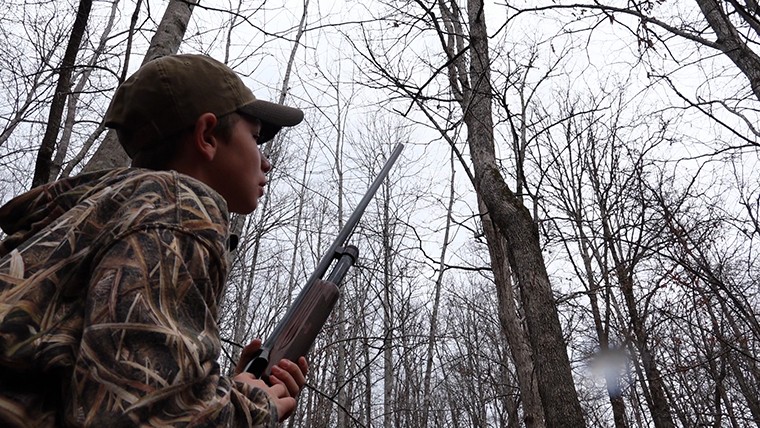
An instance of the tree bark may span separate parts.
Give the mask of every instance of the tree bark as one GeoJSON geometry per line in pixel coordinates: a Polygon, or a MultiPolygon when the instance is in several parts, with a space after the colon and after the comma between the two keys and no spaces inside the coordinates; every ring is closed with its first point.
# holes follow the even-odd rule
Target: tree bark
{"type": "Polygon", "coordinates": [[[59,78],[56,86],[47,121],[47,127],[40,148],[38,149],[34,174],[32,182],[32,188],[49,182],[54,152],[61,125],[61,121],[66,101],[70,91],[72,72],[89,17],[92,4],[92,0],[80,0],[72,30],[59,70],[59,78]]]}
{"type": "Polygon", "coordinates": [[[497,294],[500,324],[508,342],[515,363],[520,392],[523,402],[523,422],[527,428],[545,426],[545,418],[538,387],[531,349],[522,324],[519,317],[512,288],[511,271],[508,259],[508,244],[503,236],[498,233],[489,215],[481,196],[478,195],[479,205],[483,227],[488,246],[497,294]]]}
{"type": "Polygon", "coordinates": [[[470,59],[469,80],[472,87],[470,96],[463,99],[470,151],[474,165],[476,190],[482,198],[494,223],[508,244],[508,257],[520,286],[530,341],[532,346],[539,391],[544,409],[547,426],[575,428],[586,426],[573,379],[556,307],[540,247],[538,230],[528,210],[517,196],[509,189],[496,164],[494,142],[490,81],[490,66],[487,35],[482,0],[468,0],[468,9],[470,32],[470,59]]]}
{"type": "MultiPolygon", "coordinates": [[[[199,0],[171,0],[168,5],[150,44],[148,51],[143,60],[142,65],[158,57],[177,53],[193,11],[199,0]]],[[[92,157],[83,168],[83,172],[86,172],[129,165],[130,159],[119,143],[115,132],[110,130],[92,157]]]]}
{"type": "Polygon", "coordinates": [[[715,44],[740,70],[748,79],[752,90],[756,98],[760,101],[760,58],[744,41],[734,25],[717,0],[695,0],[706,19],[708,23],[715,33],[717,37],[715,44]]]}

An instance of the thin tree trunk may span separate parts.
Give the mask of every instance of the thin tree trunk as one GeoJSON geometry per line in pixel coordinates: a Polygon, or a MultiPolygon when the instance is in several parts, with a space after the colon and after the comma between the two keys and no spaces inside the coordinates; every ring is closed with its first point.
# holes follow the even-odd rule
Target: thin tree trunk
{"type": "Polygon", "coordinates": [[[450,177],[451,178],[449,200],[447,211],[446,223],[440,257],[439,272],[434,288],[434,294],[432,312],[430,318],[430,326],[427,343],[425,371],[423,376],[423,395],[422,416],[420,428],[426,428],[428,425],[428,418],[431,406],[431,398],[430,393],[435,344],[438,332],[438,315],[440,303],[441,289],[445,271],[446,255],[449,242],[449,237],[452,218],[453,205],[456,199],[455,194],[455,173],[453,148],[452,150],[450,177]]]}
{"type": "MultiPolygon", "coordinates": [[[[60,178],[69,177],[74,169],[84,160],[93,144],[98,140],[105,129],[104,120],[102,118],[99,124],[95,131],[93,131],[84,143],[79,151],[67,165],[65,166],[60,174],[60,178]]],[[[129,59],[131,55],[133,40],[141,6],[143,0],[137,0],[133,13],[130,20],[130,25],[128,30],[127,45],[125,53],[124,65],[119,79],[119,83],[123,82],[126,78],[129,63],[129,59]]]]}
{"type": "MultiPolygon", "coordinates": [[[[338,404],[337,426],[342,427],[346,426],[346,414],[342,409],[348,408],[348,397],[345,390],[344,385],[346,377],[346,367],[347,353],[346,348],[342,343],[338,347],[337,363],[336,366],[336,385],[339,387],[337,400],[338,404]]],[[[337,197],[336,199],[338,207],[338,230],[342,229],[344,222],[344,209],[343,205],[344,193],[344,172],[342,159],[343,155],[343,141],[345,137],[343,129],[339,127],[335,150],[335,172],[337,175],[337,197]]],[[[345,299],[341,298],[338,303],[338,309],[336,316],[338,319],[338,340],[341,342],[346,338],[346,321],[345,317],[346,309],[346,304],[345,299]]],[[[338,104],[338,117],[340,117],[340,104],[338,104]]]]}
{"type": "MultiPolygon", "coordinates": [[[[738,339],[738,349],[728,353],[728,363],[741,392],[745,399],[755,424],[760,428],[760,389],[757,381],[760,377],[753,366],[754,362],[752,358],[746,356],[752,356],[753,352],[746,346],[746,342],[738,339]],[[737,358],[740,358],[748,363],[748,367],[741,367],[737,358]],[[747,380],[748,375],[753,380],[747,380]]],[[[721,311],[726,320],[729,325],[733,338],[741,338],[741,333],[725,303],[721,302],[721,311]]],[[[717,319],[717,315],[713,313],[712,307],[708,306],[707,309],[713,319],[717,319]]],[[[737,342],[735,339],[730,342],[737,342]]]]}
{"type": "Polygon", "coordinates": [[[69,177],[73,171],[74,168],[82,162],[89,150],[106,129],[104,124],[102,121],[98,126],[83,143],[82,147],[72,160],[68,162],[59,175],[59,178],[69,177]]]}
{"type": "Polygon", "coordinates": [[[365,390],[364,393],[364,421],[365,426],[372,426],[372,409],[373,405],[372,388],[373,383],[372,372],[369,368],[372,361],[370,357],[370,345],[368,337],[370,332],[366,332],[364,340],[363,355],[365,371],[363,369],[364,385],[365,390]]]}
{"type": "Polygon", "coordinates": [[[628,274],[628,270],[615,255],[616,253],[613,249],[612,253],[616,263],[616,272],[621,289],[624,296],[634,334],[634,339],[642,364],[651,395],[651,411],[656,428],[671,428],[675,426],[671,415],[671,411],[665,391],[665,385],[653,354],[648,343],[648,335],[644,326],[643,317],[639,315],[633,291],[633,280],[628,274]]]}
{"type": "MultiPolygon", "coordinates": [[[[233,333],[236,343],[240,343],[250,332],[251,318],[247,316],[252,291],[255,284],[253,280],[264,230],[262,226],[270,208],[271,197],[265,197],[256,214],[258,221],[258,226],[254,228],[255,237],[254,239],[253,256],[249,261],[251,267],[250,282],[239,303],[235,308],[241,315],[237,316],[233,333]]],[[[281,88],[279,103],[283,103],[287,94],[287,88],[289,84],[289,77],[294,63],[293,59],[299,45],[299,39],[303,31],[300,27],[298,37],[295,41],[291,53],[291,58],[286,67],[285,76],[281,88]]],[[[267,144],[263,154],[268,157],[276,168],[278,159],[281,155],[280,144],[283,133],[279,133],[275,139],[267,144]]],[[[160,47],[168,45],[172,41],[169,37],[172,29],[179,28],[181,22],[175,22],[173,26],[167,26],[166,37],[158,40],[156,46],[160,47]]],[[[287,302],[289,306],[292,297],[291,293],[295,284],[295,272],[291,268],[291,276],[288,285],[287,302]]],[[[241,235],[244,221],[233,222],[230,229],[232,234],[241,235]]],[[[199,2],[196,0],[185,15],[185,9],[179,9],[182,18],[189,20],[193,5],[199,2]]],[[[233,361],[240,357],[240,349],[235,349],[232,355],[233,361]]],[[[302,207],[302,202],[299,207],[298,228],[300,228],[300,214],[302,207]]],[[[305,23],[306,10],[304,10],[304,17],[301,22],[301,28],[305,23]]],[[[184,20],[183,34],[187,24],[184,20]]],[[[146,59],[153,53],[149,50],[146,59]]],[[[234,19],[230,26],[236,25],[234,19]]],[[[306,173],[306,163],[304,169],[304,178],[306,173]]],[[[294,263],[297,252],[294,251],[294,263]]],[[[170,13],[167,9],[165,17],[170,13]]],[[[271,180],[268,187],[272,187],[271,180]]],[[[245,219],[246,215],[241,217],[245,219]]]]}
{"type": "Polygon", "coordinates": [[[745,376],[744,372],[737,362],[733,352],[728,357],[731,370],[739,386],[739,388],[745,398],[754,422],[756,426],[760,427],[760,403],[758,397],[754,392],[753,389],[757,389],[756,384],[754,387],[750,385],[745,376]]]}
{"type": "MultiPolygon", "coordinates": [[[[290,302],[290,298],[296,284],[297,274],[295,271],[295,266],[297,258],[302,224],[303,220],[302,215],[305,202],[306,192],[306,182],[313,141],[311,139],[308,144],[303,167],[301,190],[299,194],[299,201],[298,210],[296,218],[296,225],[293,257],[291,261],[290,278],[288,288],[288,305],[290,302]]],[[[278,104],[284,104],[288,93],[290,78],[301,38],[305,29],[309,0],[304,0],[304,7],[298,31],[291,50],[289,60],[286,66],[278,100],[278,104]]],[[[277,138],[268,144],[266,150],[266,154],[270,156],[273,150],[279,152],[281,138],[277,138]]]]}
{"type": "Polygon", "coordinates": [[[600,206],[604,239],[608,243],[607,247],[614,263],[614,273],[621,291],[623,295],[633,335],[633,344],[636,348],[643,370],[642,386],[647,393],[648,403],[655,427],[660,428],[670,428],[675,427],[664,381],[658,367],[654,354],[649,345],[649,336],[645,327],[646,316],[639,313],[637,302],[634,292],[633,261],[623,260],[621,256],[622,250],[617,249],[613,232],[614,227],[609,223],[607,210],[605,206],[600,206]]]}
{"type": "Polygon", "coordinates": [[[108,21],[102,33],[98,46],[94,49],[93,54],[88,63],[88,67],[82,72],[74,89],[69,96],[66,108],[67,112],[62,135],[57,149],[56,154],[51,166],[50,178],[54,180],[58,177],[63,166],[70,142],[73,129],[75,122],[78,105],[79,97],[89,80],[95,65],[103,52],[110,35],[118,10],[119,0],[114,0],[112,4],[108,21]]]}
{"type": "Polygon", "coordinates": [[[75,65],[77,54],[87,26],[92,5],[92,0],[80,0],[70,37],[59,70],[59,78],[56,86],[47,121],[47,127],[37,154],[36,162],[32,185],[34,187],[47,183],[50,179],[51,168],[53,155],[60,130],[61,121],[66,101],[70,91],[72,71],[75,65]]]}
{"type": "Polygon", "coordinates": [[[296,216],[296,222],[294,234],[293,253],[291,260],[289,271],[289,276],[287,292],[288,298],[288,305],[289,307],[292,295],[301,276],[296,268],[296,265],[299,258],[299,251],[304,219],[303,218],[303,211],[306,203],[307,187],[307,183],[309,167],[308,158],[310,160],[313,143],[311,138],[307,145],[303,167],[299,193],[298,194],[298,206],[296,216]]]}
{"type": "Polygon", "coordinates": [[[389,207],[388,201],[384,201],[383,206],[383,230],[382,234],[383,244],[383,288],[384,292],[383,303],[385,305],[384,316],[383,342],[384,366],[383,393],[384,427],[389,428],[393,427],[393,416],[395,408],[393,398],[395,378],[394,373],[393,350],[394,313],[391,289],[394,285],[392,280],[393,276],[391,272],[391,254],[389,230],[389,207]]]}
{"type": "MultiPolygon", "coordinates": [[[[595,328],[599,342],[602,357],[606,357],[610,350],[608,326],[609,326],[609,320],[602,320],[601,312],[599,306],[598,295],[601,289],[594,277],[591,262],[589,240],[584,231],[584,222],[581,216],[580,209],[577,209],[575,213],[569,213],[575,216],[575,225],[579,238],[579,247],[586,275],[586,281],[588,285],[588,293],[591,305],[591,310],[595,328]]],[[[625,404],[623,398],[621,385],[619,376],[615,373],[605,370],[605,381],[608,395],[613,411],[613,418],[616,428],[627,428],[628,425],[625,413],[625,404]]]]}
{"type": "Polygon", "coordinates": [[[305,30],[309,4],[310,0],[303,0],[303,10],[293,47],[291,50],[281,88],[279,99],[280,104],[284,103],[290,88],[289,84],[296,53],[297,53],[299,44],[305,30]]]}

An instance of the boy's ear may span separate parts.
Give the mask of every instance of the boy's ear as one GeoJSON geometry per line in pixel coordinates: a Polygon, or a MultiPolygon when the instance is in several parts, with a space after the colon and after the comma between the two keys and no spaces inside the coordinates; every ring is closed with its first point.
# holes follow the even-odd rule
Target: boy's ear
{"type": "Polygon", "coordinates": [[[213,132],[218,122],[217,116],[209,112],[201,115],[196,121],[192,136],[192,146],[200,157],[208,161],[212,161],[215,157],[216,151],[220,142],[213,132]]]}

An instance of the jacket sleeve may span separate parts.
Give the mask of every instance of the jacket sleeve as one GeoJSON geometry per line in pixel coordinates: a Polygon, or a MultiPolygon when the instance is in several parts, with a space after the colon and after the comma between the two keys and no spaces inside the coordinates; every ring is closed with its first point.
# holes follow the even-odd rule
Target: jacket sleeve
{"type": "Polygon", "coordinates": [[[188,231],[155,225],[130,233],[118,239],[99,256],[93,269],[87,297],[82,338],[68,405],[67,418],[76,425],[97,426],[237,426],[274,427],[277,420],[276,409],[264,391],[222,376],[217,361],[221,348],[216,316],[217,297],[222,287],[223,273],[209,246],[188,231]]]}

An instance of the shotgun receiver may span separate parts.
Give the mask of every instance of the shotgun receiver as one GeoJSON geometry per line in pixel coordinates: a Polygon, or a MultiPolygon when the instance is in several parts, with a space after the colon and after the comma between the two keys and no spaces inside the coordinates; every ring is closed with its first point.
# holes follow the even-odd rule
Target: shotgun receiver
{"type": "Polygon", "coordinates": [[[247,365],[245,371],[251,373],[268,383],[272,367],[284,358],[296,362],[298,358],[307,354],[330,314],[340,295],[339,286],[345,275],[358,257],[358,249],[352,245],[346,245],[347,240],[358,223],[366,208],[400,154],[403,144],[397,144],[386,163],[323,257],[302,290],[275,329],[247,365]],[[334,260],[335,265],[327,279],[322,279],[334,260]]]}

